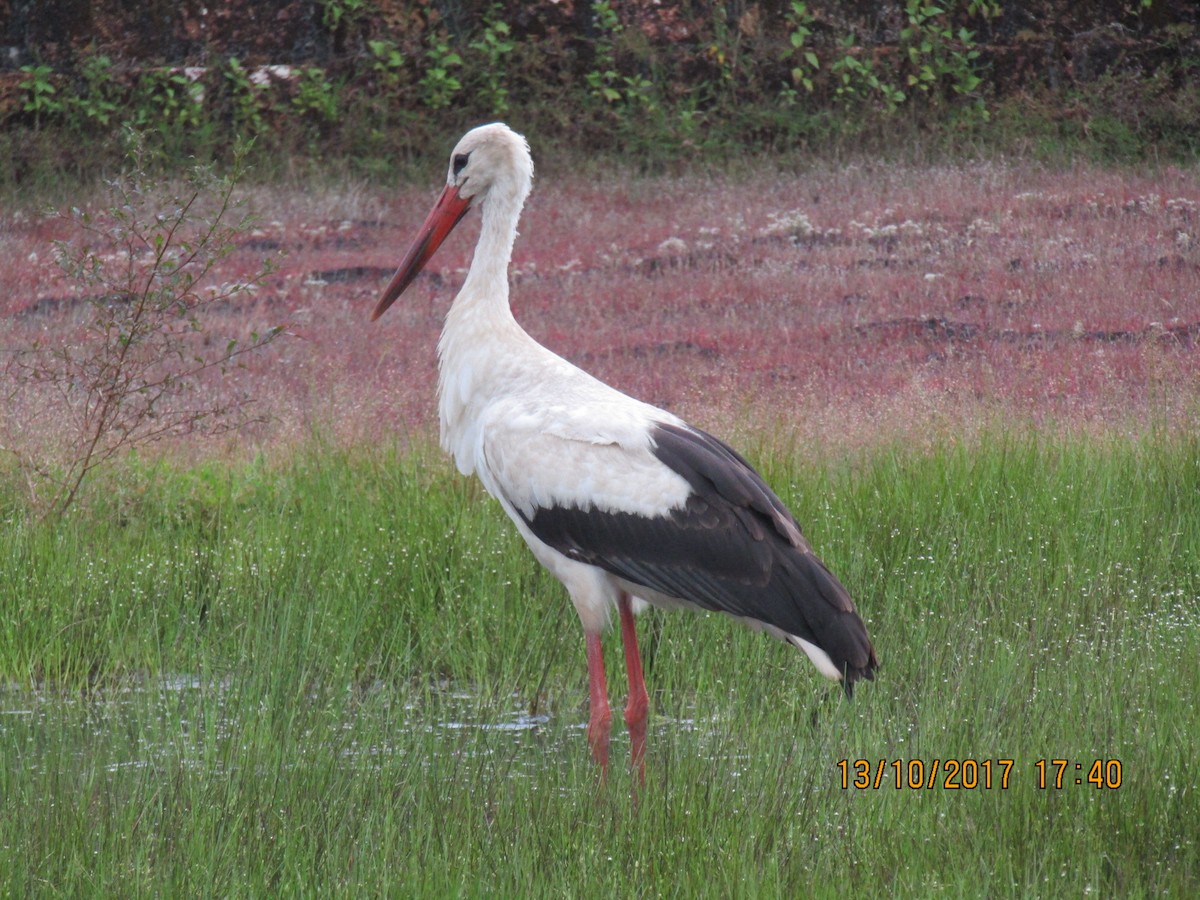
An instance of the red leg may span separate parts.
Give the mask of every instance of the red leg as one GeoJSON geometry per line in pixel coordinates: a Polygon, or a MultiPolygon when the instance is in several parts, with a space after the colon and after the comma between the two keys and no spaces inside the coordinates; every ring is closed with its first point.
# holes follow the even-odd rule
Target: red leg
{"type": "Polygon", "coordinates": [[[611,717],[606,686],[606,679],[599,633],[586,633],[586,640],[589,683],[589,697],[590,713],[587,735],[594,760],[601,768],[603,777],[607,772],[611,717]]]}
{"type": "Polygon", "coordinates": [[[645,779],[645,764],[646,732],[648,712],[648,697],[637,640],[635,621],[629,595],[622,592],[618,601],[622,636],[629,687],[625,718],[631,741],[631,763],[643,784],[645,779]]]}

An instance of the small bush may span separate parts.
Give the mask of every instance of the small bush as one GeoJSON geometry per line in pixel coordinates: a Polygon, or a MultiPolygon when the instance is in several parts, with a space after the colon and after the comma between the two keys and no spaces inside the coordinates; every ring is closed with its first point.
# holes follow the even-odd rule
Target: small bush
{"type": "Polygon", "coordinates": [[[246,279],[219,281],[217,267],[251,226],[252,219],[233,196],[245,169],[241,150],[229,175],[219,177],[210,166],[194,166],[179,190],[151,180],[144,151],[140,146],[130,153],[127,173],[107,183],[107,207],[98,214],[74,207],[66,216],[75,235],[56,244],[57,264],[72,282],[84,308],[77,333],[63,332],[14,351],[4,370],[8,416],[0,425],[0,447],[10,452],[24,475],[32,506],[43,518],[61,516],[78,500],[89,476],[119,455],[171,435],[216,433],[236,428],[255,417],[253,398],[236,388],[234,376],[247,357],[260,353],[284,333],[282,324],[241,336],[216,333],[213,314],[247,298],[273,269],[269,259],[246,279]]]}

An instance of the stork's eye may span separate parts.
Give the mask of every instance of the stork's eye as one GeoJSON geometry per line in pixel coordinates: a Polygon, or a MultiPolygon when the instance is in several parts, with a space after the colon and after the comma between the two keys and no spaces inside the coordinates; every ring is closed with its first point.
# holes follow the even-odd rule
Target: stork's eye
{"type": "Polygon", "coordinates": [[[469,160],[469,154],[458,154],[453,157],[452,168],[453,175],[457,177],[467,165],[469,160]]]}

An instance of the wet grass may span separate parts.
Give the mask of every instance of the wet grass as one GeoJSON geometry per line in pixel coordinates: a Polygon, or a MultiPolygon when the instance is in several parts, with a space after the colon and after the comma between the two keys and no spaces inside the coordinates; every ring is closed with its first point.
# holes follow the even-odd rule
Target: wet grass
{"type": "MultiPolygon", "coordinates": [[[[1192,894],[1200,883],[1200,777],[1190,740],[1200,729],[1200,440],[1153,429],[1137,439],[1004,433],[812,456],[763,442],[755,457],[828,562],[856,594],[884,665],[849,705],[794,650],[718,617],[649,613],[640,623],[653,704],[647,787],[636,804],[621,768],[598,791],[585,743],[586,691],[582,634],[561,589],[537,567],[495,505],[430,451],[312,446],[245,465],[132,463],[110,474],[90,505],[53,530],[23,524],[14,500],[0,538],[0,796],[0,890],[15,895],[529,895],[759,896],[892,893],[900,896],[1192,894]],[[946,767],[962,760],[992,761],[992,788],[950,788],[946,767]],[[880,787],[843,788],[838,760],[865,760],[880,787]],[[1070,760],[1061,787],[1039,788],[1037,763],[1054,759],[1070,760]],[[910,760],[942,773],[931,787],[909,787],[910,760]],[[1092,760],[1121,761],[1101,771],[1102,788],[1086,783],[1092,760]]],[[[611,664],[613,700],[623,700],[621,666],[611,664]]]]}

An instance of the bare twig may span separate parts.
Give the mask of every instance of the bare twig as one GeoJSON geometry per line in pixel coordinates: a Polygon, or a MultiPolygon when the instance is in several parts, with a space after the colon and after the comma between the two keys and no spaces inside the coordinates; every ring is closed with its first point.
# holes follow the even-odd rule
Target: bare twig
{"type": "Polygon", "coordinates": [[[99,215],[73,208],[68,216],[80,237],[56,244],[58,266],[78,284],[92,311],[79,336],[61,333],[56,341],[38,342],[13,354],[5,369],[9,400],[35,392],[54,407],[56,421],[69,422],[67,439],[54,446],[24,446],[7,439],[0,447],[13,454],[24,474],[32,506],[45,518],[60,517],[78,500],[90,475],[124,451],[174,435],[222,433],[250,421],[248,394],[204,390],[212,377],[226,378],[285,332],[282,324],[244,338],[215,335],[214,313],[251,292],[275,269],[268,259],[247,279],[208,285],[219,266],[253,222],[233,196],[244,169],[240,152],[230,174],[219,178],[208,166],[192,169],[185,192],[174,196],[149,180],[141,151],[134,148],[128,174],[109,183],[109,206],[99,215]]]}

